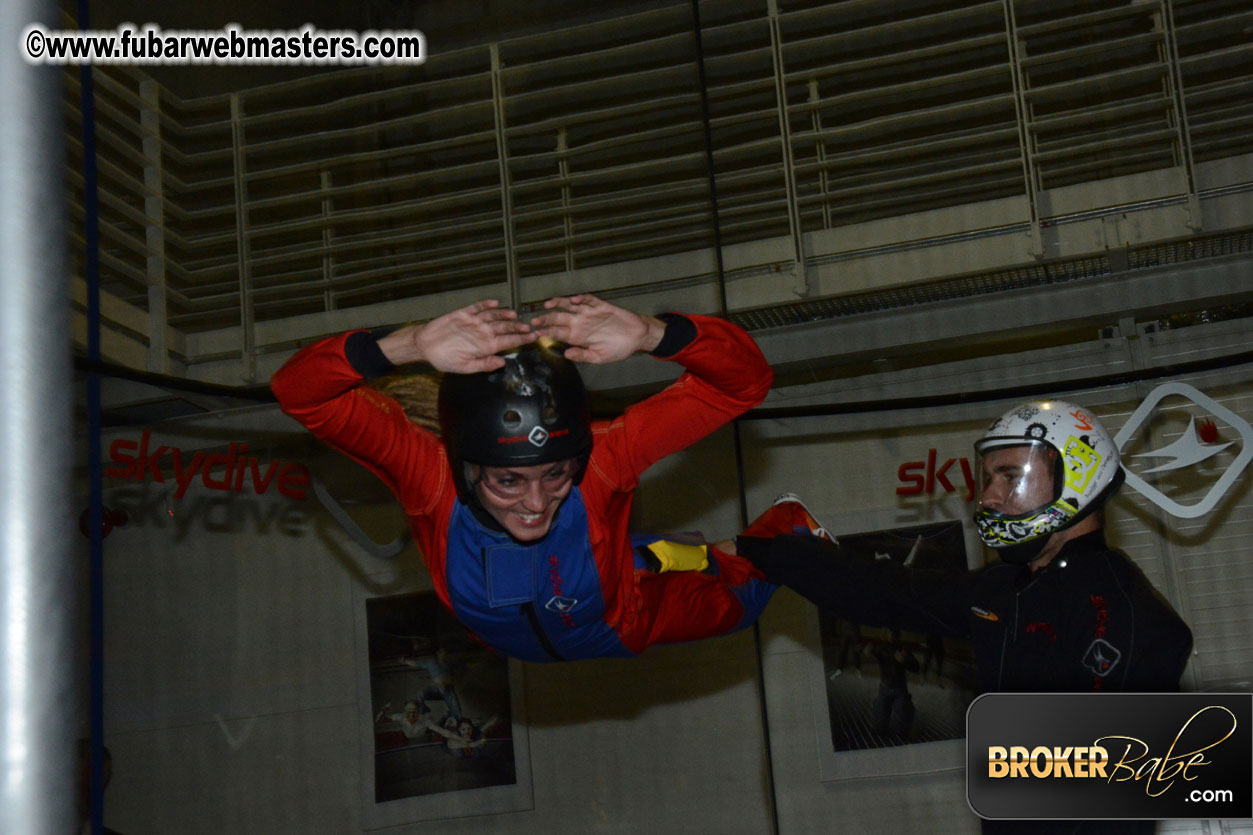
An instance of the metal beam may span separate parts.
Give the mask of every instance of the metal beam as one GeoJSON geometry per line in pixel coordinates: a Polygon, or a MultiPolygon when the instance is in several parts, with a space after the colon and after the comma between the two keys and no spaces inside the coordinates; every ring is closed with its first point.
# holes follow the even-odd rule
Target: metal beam
{"type": "Polygon", "coordinates": [[[0,143],[0,246],[0,387],[7,399],[0,413],[0,456],[5,462],[0,490],[0,519],[4,520],[0,558],[0,832],[36,835],[75,832],[75,737],[82,712],[75,686],[75,664],[81,658],[76,605],[78,595],[69,481],[72,467],[68,283],[66,241],[62,67],[26,65],[17,46],[23,31],[34,22],[53,29],[59,20],[56,4],[42,0],[13,0],[0,5],[0,32],[10,48],[0,49],[0,143]]]}
{"type": "MultiPolygon", "coordinates": [[[[1253,257],[1236,256],[1184,265],[1139,270],[1039,287],[988,294],[753,332],[768,360],[778,369],[805,365],[816,368],[893,357],[926,357],[926,364],[941,363],[965,352],[973,345],[1022,341],[1025,350],[1028,336],[1090,328],[1094,340],[1101,325],[1115,324],[1125,317],[1143,320],[1182,310],[1195,310],[1253,299],[1253,257]]],[[[624,363],[585,369],[589,388],[604,391],[652,386],[674,379],[674,369],[667,364],[636,357],[624,363]]],[[[669,309],[694,310],[675,296],[669,309]]],[[[695,301],[699,288],[688,289],[695,301]]]]}
{"type": "Polygon", "coordinates": [[[1013,338],[1019,334],[1093,327],[1115,323],[1127,316],[1140,320],[1182,310],[1196,310],[1253,298],[1253,258],[1243,256],[1121,273],[1034,288],[1002,292],[856,316],[754,334],[772,363],[804,362],[867,359],[908,354],[935,354],[938,358],[955,346],[1013,338]]]}

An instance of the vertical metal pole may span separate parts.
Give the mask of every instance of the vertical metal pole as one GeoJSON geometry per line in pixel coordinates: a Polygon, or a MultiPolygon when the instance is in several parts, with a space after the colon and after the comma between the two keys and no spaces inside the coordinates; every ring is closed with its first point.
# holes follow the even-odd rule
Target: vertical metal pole
{"type": "Polygon", "coordinates": [[[778,20],[779,13],[777,0],[768,0],[768,15],[781,146],[790,234],[793,245],[793,279],[792,292],[799,296],[806,296],[810,291],[806,270],[803,236],[798,204],[788,110],[787,89],[782,51],[782,37],[778,20]]]}
{"type": "Polygon", "coordinates": [[[1185,94],[1178,50],[1178,41],[1171,0],[1161,0],[1160,22],[1165,35],[1166,47],[1165,58],[1169,68],[1168,83],[1177,118],[1175,126],[1180,155],[1180,164],[1184,171],[1187,195],[1188,225],[1192,230],[1198,232],[1204,228],[1196,180],[1185,94]]]}
{"type": "Polygon", "coordinates": [[[567,131],[564,127],[558,130],[557,149],[559,155],[558,166],[559,175],[561,179],[561,203],[563,211],[563,230],[564,238],[563,243],[565,272],[573,273],[575,266],[573,244],[573,219],[570,211],[571,199],[571,191],[568,180],[569,174],[567,131]]]}
{"type": "Polygon", "coordinates": [[[1018,35],[1014,5],[1015,0],[1003,0],[1005,13],[1008,55],[1010,67],[1020,148],[1020,155],[1025,193],[1029,212],[1029,253],[1038,259],[1044,255],[1037,194],[1037,177],[1033,157],[1033,144],[1029,122],[1029,109],[1025,97],[1026,82],[1022,72],[1018,35]]]}
{"type": "MultiPolygon", "coordinates": [[[[719,294],[719,312],[725,318],[728,314],[728,300],[717,182],[717,172],[708,80],[703,42],[703,27],[700,14],[700,0],[691,0],[692,24],[695,41],[705,158],[709,187],[715,265],[719,294]]],[[[780,832],[768,707],[765,687],[764,663],[760,622],[754,622],[752,626],[757,665],[757,684],[761,722],[765,751],[766,785],[766,798],[771,818],[771,834],[780,832]]],[[[731,422],[741,529],[748,521],[743,443],[739,419],[731,422]]]]}
{"type": "Polygon", "coordinates": [[[809,101],[814,107],[811,116],[811,122],[816,135],[815,149],[816,159],[819,165],[818,172],[820,193],[823,199],[821,203],[823,223],[823,229],[831,229],[830,209],[827,198],[829,184],[828,173],[825,167],[826,158],[825,141],[822,135],[822,124],[821,115],[817,105],[820,100],[818,81],[811,78],[808,85],[809,93],[809,101]]]}
{"type": "Polygon", "coordinates": [[[146,273],[148,285],[149,342],[147,361],[147,370],[168,375],[171,366],[167,340],[167,301],[164,214],[164,198],[161,145],[159,87],[154,81],[146,80],[140,83],[139,91],[142,104],[140,119],[143,136],[142,144],[144,159],[144,200],[146,223],[146,273]]]}
{"type": "Polygon", "coordinates": [[[236,227],[240,290],[241,360],[245,368],[244,378],[249,382],[256,382],[256,358],[254,334],[254,309],[252,295],[248,233],[246,166],[243,106],[238,94],[231,94],[230,99],[236,209],[236,227]]]}
{"type": "Polygon", "coordinates": [[[330,170],[323,170],[320,175],[320,184],[323,195],[321,203],[323,223],[322,234],[323,258],[324,310],[328,312],[335,309],[337,302],[334,290],[334,257],[331,249],[333,242],[334,228],[331,223],[334,211],[334,202],[330,194],[332,186],[332,176],[330,170]]]}
{"type": "Polygon", "coordinates": [[[491,43],[490,48],[491,73],[494,121],[501,188],[502,217],[506,262],[506,274],[509,296],[506,306],[516,308],[521,302],[517,258],[515,249],[511,181],[509,167],[503,85],[501,77],[501,66],[498,43],[491,43]]]}
{"type": "MultiPolygon", "coordinates": [[[[101,449],[101,380],[94,370],[86,374],[89,557],[88,564],[88,734],[89,772],[87,780],[86,809],[83,808],[83,748],[75,746],[76,816],[81,823],[85,811],[92,835],[99,835],[103,830],[104,757],[103,644],[103,471],[101,449]]],[[[101,359],[100,341],[99,225],[93,68],[84,65],[80,69],[80,127],[83,149],[82,170],[83,186],[84,242],[83,265],[87,296],[86,315],[86,349],[88,362],[95,364],[101,359]]],[[[78,29],[89,30],[89,0],[77,0],[78,29]]]]}
{"type": "Polygon", "coordinates": [[[55,29],[60,21],[57,4],[44,0],[8,0],[0,5],[0,108],[0,253],[0,388],[6,399],[0,414],[0,457],[4,462],[0,499],[2,553],[0,564],[0,832],[57,835],[75,831],[75,737],[81,709],[75,686],[75,662],[81,658],[77,641],[77,583],[69,484],[72,473],[70,337],[64,170],[62,67],[26,65],[17,46],[24,27],[36,22],[55,29]]]}

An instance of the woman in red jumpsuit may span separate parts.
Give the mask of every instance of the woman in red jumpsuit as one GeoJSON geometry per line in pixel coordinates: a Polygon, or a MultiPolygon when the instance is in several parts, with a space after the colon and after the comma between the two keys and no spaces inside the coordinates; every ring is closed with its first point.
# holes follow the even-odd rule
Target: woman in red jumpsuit
{"type": "MultiPolygon", "coordinates": [[[[630,535],[627,528],[634,490],[648,465],[697,441],[765,399],[773,373],[750,336],[725,320],[695,315],[641,316],[585,294],[551,299],[529,325],[491,299],[380,337],[363,330],[322,340],[298,352],[275,374],[271,385],[283,409],[319,437],[370,469],[392,489],[406,514],[439,598],[473,634],[506,655],[537,662],[637,654],[651,645],[719,636],[753,623],[775,590],[748,561],[710,546],[696,547],[630,535]],[[586,392],[573,362],[609,363],[639,352],[684,367],[678,381],[609,422],[590,422],[586,392]],[[446,372],[439,399],[442,439],[411,422],[394,400],[361,383],[417,361],[446,372]]],[[[745,533],[763,537],[816,525],[798,502],[775,505],[745,533]]]]}

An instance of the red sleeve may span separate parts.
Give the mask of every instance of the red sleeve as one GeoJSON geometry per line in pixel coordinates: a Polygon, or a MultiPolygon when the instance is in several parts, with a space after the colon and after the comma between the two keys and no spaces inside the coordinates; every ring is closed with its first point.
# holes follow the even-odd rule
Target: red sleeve
{"type": "Polygon", "coordinates": [[[644,470],[656,461],[694,443],[765,400],[773,381],[773,372],[753,339],[738,326],[714,317],[686,315],[697,327],[697,338],[669,359],[686,368],[678,380],[661,392],[628,408],[620,418],[596,427],[587,479],[597,488],[618,492],[633,490],[644,470]]]}
{"type": "Polygon", "coordinates": [[[345,334],[320,341],[301,350],[273,375],[270,385],[283,411],[311,431],[314,435],[368,468],[390,487],[408,516],[432,516],[443,502],[451,506],[451,477],[444,449],[435,435],[411,422],[394,399],[362,384],[362,377],[349,363],[344,353],[345,334]]]}
{"type": "Polygon", "coordinates": [[[626,634],[633,631],[641,595],[633,592],[636,582],[628,528],[633,492],[643,471],[660,458],[687,447],[763,401],[773,381],[773,372],[753,340],[741,329],[728,322],[710,317],[687,315],[697,328],[697,336],[686,346],[668,359],[680,363],[686,370],[677,381],[659,393],[631,407],[613,421],[594,424],[593,450],[581,488],[588,512],[589,531],[605,597],[607,622],[626,634]]]}

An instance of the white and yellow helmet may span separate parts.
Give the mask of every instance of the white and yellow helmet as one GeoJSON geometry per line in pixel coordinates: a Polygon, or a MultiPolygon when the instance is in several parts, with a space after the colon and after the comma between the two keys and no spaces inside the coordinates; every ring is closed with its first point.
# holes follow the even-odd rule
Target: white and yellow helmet
{"type": "Polygon", "coordinates": [[[1044,400],[1025,403],[1008,411],[996,420],[975,444],[980,488],[974,519],[981,540],[993,549],[1014,549],[1016,557],[1029,559],[1053,533],[1073,525],[1102,505],[1124,480],[1119,453],[1111,436],[1091,412],[1065,400],[1044,400]],[[1025,467],[1015,488],[1023,495],[1035,496],[1026,508],[1012,514],[985,506],[983,493],[988,480],[984,459],[994,451],[1014,447],[1028,447],[1041,454],[1035,457],[1047,466],[1025,467]],[[1051,489],[1046,491],[1039,478],[1051,478],[1051,489]],[[1034,548],[1015,548],[1034,542],[1034,548]]]}

